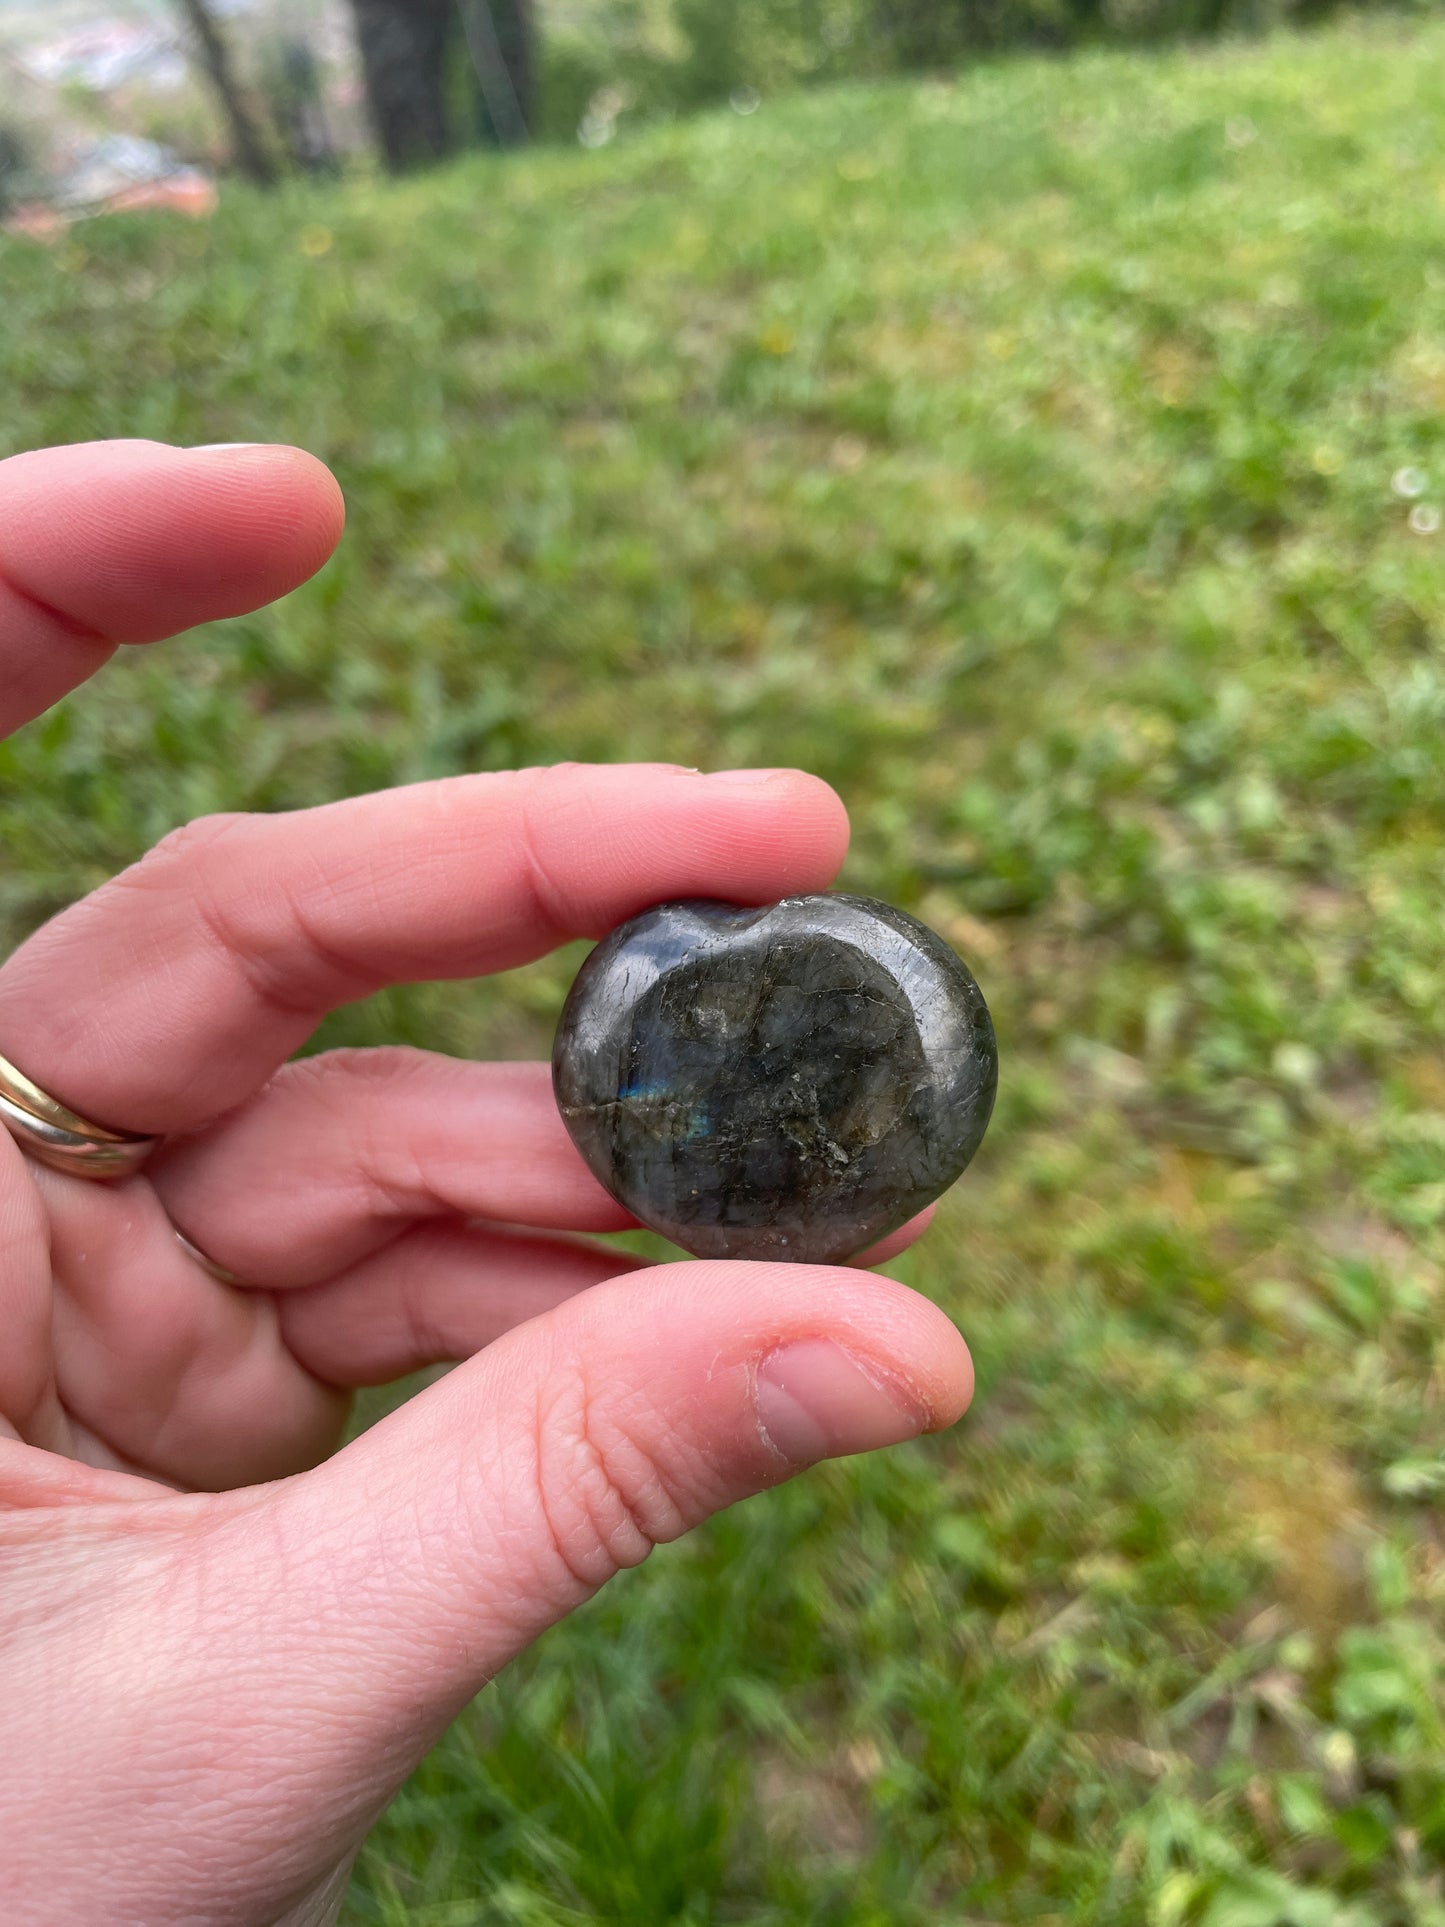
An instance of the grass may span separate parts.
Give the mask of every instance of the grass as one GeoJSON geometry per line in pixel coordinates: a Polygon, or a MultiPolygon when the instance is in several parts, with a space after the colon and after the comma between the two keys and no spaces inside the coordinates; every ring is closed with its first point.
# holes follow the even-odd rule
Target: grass
{"type": "MultiPolygon", "coordinates": [[[[704,120],[595,153],[473,163],[408,185],[229,200],[212,229],[122,220],[80,228],[59,253],[3,244],[0,362],[10,446],[105,433],[201,442],[288,436],[335,464],[353,515],[340,559],[282,608],[120,666],[0,752],[1,918],[13,936],[198,810],[287,805],[450,771],[569,756],[808,764],[839,785],[858,827],[846,880],[930,918],[971,958],[993,1000],[1005,1062],[1000,1110],[984,1154],[905,1275],[958,1316],[981,1371],[976,1411],[955,1435],[875,1461],[827,1468],[664,1552],[558,1631],[455,1726],[374,1834],[347,1906],[350,1924],[826,1923],[828,1927],[1081,1923],[1118,1927],[1440,1927],[1445,1921],[1445,1417],[1441,1410],[1445,1201],[1445,757],[1445,30],[1384,24],[1213,52],[987,66],[951,84],[851,89],[704,120]]],[[[336,1016],[323,1041],[401,1038],[468,1053],[542,1051],[576,954],[493,983],[401,991],[336,1016]]]]}

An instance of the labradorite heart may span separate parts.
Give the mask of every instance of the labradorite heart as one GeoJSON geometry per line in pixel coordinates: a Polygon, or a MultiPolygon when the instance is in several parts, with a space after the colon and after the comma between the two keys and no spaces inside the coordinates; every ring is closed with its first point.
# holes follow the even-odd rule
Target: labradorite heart
{"type": "Polygon", "coordinates": [[[837,1262],[866,1248],[938,1196],[966,1167],[984,1135],[995,1096],[998,1052],[980,986],[946,942],[911,916],[880,902],[843,894],[791,897],[763,910],[695,900],[657,905],[614,930],[587,958],[570,992],[556,1035],[552,1067],[557,1102],[575,1143],[599,1180],[634,1216],[698,1256],[837,1262]]]}

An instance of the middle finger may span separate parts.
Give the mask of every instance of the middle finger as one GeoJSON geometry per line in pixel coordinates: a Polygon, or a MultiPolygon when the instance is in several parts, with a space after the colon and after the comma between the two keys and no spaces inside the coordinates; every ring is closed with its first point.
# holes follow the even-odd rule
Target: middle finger
{"type": "Polygon", "coordinates": [[[595,936],[650,902],[692,895],[756,904],[828,884],[846,850],[847,821],[836,795],[818,779],[793,771],[728,773],[729,781],[659,765],[565,766],[448,779],[286,815],[203,818],[37,933],[0,969],[0,1050],[53,1096],[98,1122],[136,1132],[192,1131],[251,1096],[333,1008],[391,983],[476,975],[519,964],[577,936],[595,936]]]}

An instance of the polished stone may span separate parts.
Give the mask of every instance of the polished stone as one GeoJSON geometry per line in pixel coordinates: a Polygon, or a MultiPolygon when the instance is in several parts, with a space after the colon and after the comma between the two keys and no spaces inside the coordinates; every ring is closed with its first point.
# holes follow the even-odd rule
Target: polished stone
{"type": "Polygon", "coordinates": [[[763,910],[695,900],[655,906],[611,932],[587,958],[566,1001],[552,1057],[556,1098],[571,1135],[599,1181],[636,1217],[697,1256],[835,1262],[864,1250],[940,1194],[964,1170],[984,1135],[996,1090],[997,1056],[992,1024],[979,985],[950,947],[925,925],[887,904],[844,894],[791,897],[763,910]]]}

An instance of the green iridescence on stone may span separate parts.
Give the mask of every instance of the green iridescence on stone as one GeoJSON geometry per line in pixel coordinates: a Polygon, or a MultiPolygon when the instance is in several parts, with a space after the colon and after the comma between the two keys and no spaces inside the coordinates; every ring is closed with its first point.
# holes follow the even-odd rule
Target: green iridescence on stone
{"type": "Polygon", "coordinates": [[[984,1136],[996,1092],[998,1051],[983,993],[961,960],[935,932],[895,907],[844,893],[792,897],[762,910],[706,901],[671,902],[643,912],[605,937],[582,966],[561,1016],[553,1053],[554,1089],[566,1126],[595,1176],[635,1217],[697,1256],[833,1263],[851,1257],[912,1217],[960,1176],[984,1136]]]}

